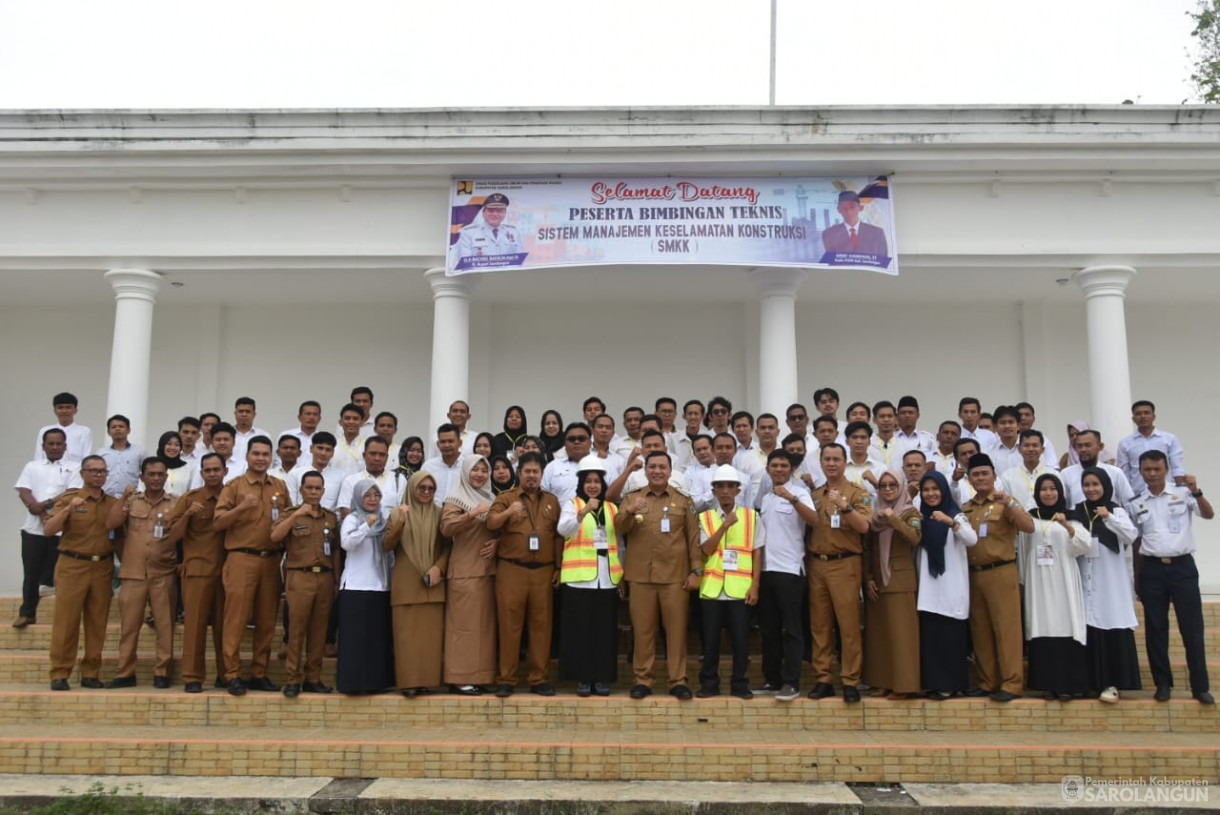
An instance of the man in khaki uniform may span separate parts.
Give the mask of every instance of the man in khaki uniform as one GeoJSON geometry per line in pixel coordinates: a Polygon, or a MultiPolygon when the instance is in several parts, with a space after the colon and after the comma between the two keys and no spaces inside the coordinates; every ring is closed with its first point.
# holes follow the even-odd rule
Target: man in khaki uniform
{"type": "Polygon", "coordinates": [[[670,456],[661,450],[648,453],[644,469],[649,485],[626,496],[616,517],[617,531],[628,539],[624,565],[624,581],[630,585],[630,611],[634,636],[634,665],[635,683],[630,692],[632,699],[641,699],[651,694],[658,622],[665,626],[667,645],[667,664],[670,694],[683,701],[693,698],[686,677],[686,641],[689,592],[698,587],[703,560],[698,523],[694,502],[669,484],[672,468],[670,456]]]}
{"type": "Polygon", "coordinates": [[[819,461],[827,482],[812,492],[817,518],[811,526],[809,579],[811,628],[814,643],[813,662],[816,683],[808,698],[819,699],[834,696],[831,667],[837,621],[841,643],[841,674],[844,702],[860,702],[858,686],[863,656],[860,622],[860,598],[864,571],[862,562],[863,550],[862,536],[868,531],[873,510],[868,491],[844,478],[847,457],[845,448],[836,442],[821,448],[819,461]]]}
{"type": "Polygon", "coordinates": [[[68,678],[75,664],[83,613],[85,636],[85,655],[81,663],[81,686],[89,688],[102,688],[99,673],[112,593],[113,547],[106,525],[106,519],[116,500],[101,491],[108,475],[106,461],[99,456],[86,456],[81,463],[83,488],[66,491],[57,499],[44,525],[45,534],[51,536],[62,533],[55,573],[57,591],[50,650],[52,691],[70,690],[68,678]]]}
{"type": "Polygon", "coordinates": [[[225,556],[224,533],[214,528],[213,523],[226,469],[223,457],[216,453],[207,453],[201,458],[200,465],[204,486],[188,492],[180,499],[170,517],[170,542],[182,541],[183,560],[181,568],[184,620],[182,638],[183,679],[186,693],[200,693],[205,675],[205,646],[207,627],[211,623],[217,675],[216,687],[225,687],[222,630],[224,614],[224,595],[221,577],[225,556]]]}
{"type": "Polygon", "coordinates": [[[118,550],[120,560],[119,575],[120,642],[117,675],[107,685],[108,689],[136,686],[137,645],[144,622],[146,606],[150,605],[156,625],[154,687],[161,689],[168,688],[172,666],[174,621],[177,604],[176,567],[176,548],[167,533],[175,499],[164,491],[167,475],[165,463],[156,458],[144,458],[140,465],[140,477],[146,489],[136,494],[134,485],[125,486],[121,499],[108,511],[107,527],[114,530],[123,529],[118,550]]]}
{"type": "Polygon", "coordinates": [[[497,547],[498,564],[495,585],[499,634],[499,673],[496,695],[502,698],[512,695],[517,678],[522,627],[528,626],[527,680],[533,693],[551,697],[556,692],[547,681],[552,634],[553,588],[557,583],[556,562],[561,562],[564,539],[557,531],[560,508],[557,498],[540,487],[545,461],[539,453],[526,453],[520,457],[518,469],[520,487],[500,494],[490,508],[487,518],[488,530],[501,532],[497,547]]]}
{"type": "Polygon", "coordinates": [[[289,505],[287,489],[283,482],[268,475],[272,460],[272,443],[269,437],[260,435],[250,439],[247,448],[247,471],[224,487],[216,504],[213,528],[225,532],[226,558],[223,569],[225,600],[223,640],[225,678],[230,695],[242,695],[249,689],[274,692],[281,689],[266,676],[281,590],[280,565],[281,548],[271,541],[271,529],[289,505]],[[241,679],[240,647],[246,624],[253,612],[255,625],[250,681],[245,684],[241,679]]]}
{"type": "Polygon", "coordinates": [[[330,610],[337,592],[337,576],[339,569],[339,523],[336,514],[319,506],[325,490],[325,481],[319,472],[311,471],[302,475],[300,483],[301,505],[290,510],[272,529],[271,541],[285,544],[286,599],[288,611],[287,679],[283,692],[286,697],[295,698],[302,691],[314,693],[330,693],[333,689],[321,682],[321,671],[330,610]],[[306,656],[302,667],[302,650],[306,656]]]}
{"type": "Polygon", "coordinates": [[[961,507],[978,536],[978,543],[967,550],[970,570],[970,626],[980,687],[966,694],[970,696],[989,695],[996,702],[1007,702],[1022,695],[1024,676],[1020,586],[1016,552],[1017,531],[1031,533],[1036,529],[1033,519],[1015,499],[1003,492],[995,490],[995,471],[990,456],[977,453],[969,459],[968,476],[975,495],[961,507]]]}

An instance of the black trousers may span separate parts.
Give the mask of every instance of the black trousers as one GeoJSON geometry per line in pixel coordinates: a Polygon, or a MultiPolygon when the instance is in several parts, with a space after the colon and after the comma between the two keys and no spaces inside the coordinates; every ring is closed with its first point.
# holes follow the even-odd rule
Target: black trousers
{"type": "Polygon", "coordinates": [[[807,582],[803,575],[763,571],[760,578],[758,616],[762,642],[762,666],[765,683],[776,686],[786,684],[798,689],[805,646],[805,629],[809,620],[804,598],[807,582]]]}
{"type": "Polygon", "coordinates": [[[743,600],[715,600],[701,599],[703,659],[699,675],[700,687],[719,691],[719,671],[721,632],[724,627],[728,627],[732,645],[732,674],[730,687],[732,691],[743,691],[749,689],[746,674],[749,658],[749,622],[748,607],[743,600]]]}
{"type": "Polygon", "coordinates": [[[35,618],[40,599],[39,590],[40,584],[52,586],[54,570],[58,557],[57,549],[59,541],[57,536],[37,535],[21,530],[23,574],[22,602],[19,616],[35,618]],[[51,578],[47,580],[48,568],[51,578]]]}
{"type": "Polygon", "coordinates": [[[1173,682],[1168,653],[1169,624],[1168,619],[1169,606],[1172,602],[1186,653],[1191,693],[1209,692],[1209,680],[1206,662],[1203,615],[1197,567],[1192,556],[1185,555],[1164,564],[1160,558],[1144,555],[1140,570],[1139,595],[1145,611],[1145,626],[1146,648],[1154,684],[1159,687],[1173,687],[1173,682]]]}

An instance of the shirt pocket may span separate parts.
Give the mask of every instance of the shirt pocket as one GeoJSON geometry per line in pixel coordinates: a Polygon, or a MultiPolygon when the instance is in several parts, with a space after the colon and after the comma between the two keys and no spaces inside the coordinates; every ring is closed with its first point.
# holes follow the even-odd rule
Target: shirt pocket
{"type": "Polygon", "coordinates": [[[139,519],[146,519],[152,517],[152,509],[146,504],[142,502],[132,505],[128,513],[129,517],[139,519]]]}

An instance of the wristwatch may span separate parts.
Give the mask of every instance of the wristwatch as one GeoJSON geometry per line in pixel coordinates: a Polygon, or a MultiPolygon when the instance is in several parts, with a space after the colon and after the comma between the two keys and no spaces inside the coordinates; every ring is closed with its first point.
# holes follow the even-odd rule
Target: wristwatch
{"type": "Polygon", "coordinates": [[[1191,497],[1197,499],[1203,497],[1204,491],[1200,490],[1195,492],[1190,493],[1191,497]]]}

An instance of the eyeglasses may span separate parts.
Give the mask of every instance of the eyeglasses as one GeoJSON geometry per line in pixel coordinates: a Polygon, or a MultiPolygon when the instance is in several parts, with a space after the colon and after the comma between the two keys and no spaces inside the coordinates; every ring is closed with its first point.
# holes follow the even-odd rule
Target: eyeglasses
{"type": "Polygon", "coordinates": [[[896,484],[892,483],[880,484],[878,488],[885,490],[894,490],[900,487],[896,484]]]}
{"type": "Polygon", "coordinates": [[[421,492],[436,492],[436,487],[432,485],[422,484],[415,489],[421,492]]]}
{"type": "Polygon", "coordinates": [[[108,475],[108,469],[101,469],[91,468],[89,469],[85,469],[81,472],[92,475],[108,475]]]}
{"type": "Polygon", "coordinates": [[[572,442],[576,443],[588,441],[590,437],[586,435],[582,435],[580,436],[569,436],[564,439],[568,442],[572,442]]]}
{"type": "Polygon", "coordinates": [[[787,417],[788,421],[802,421],[807,420],[808,416],[804,414],[799,415],[790,415],[787,417]]]}

